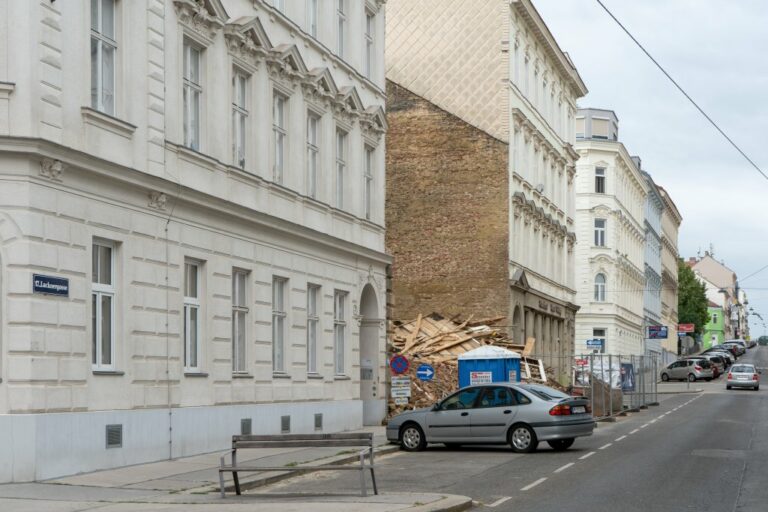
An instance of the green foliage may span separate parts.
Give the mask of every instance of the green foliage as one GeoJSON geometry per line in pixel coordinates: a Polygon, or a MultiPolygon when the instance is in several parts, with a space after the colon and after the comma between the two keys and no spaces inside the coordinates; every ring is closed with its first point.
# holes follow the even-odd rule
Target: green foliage
{"type": "Polygon", "coordinates": [[[691,323],[695,325],[695,334],[702,334],[704,328],[710,319],[708,311],[708,301],[706,295],[706,289],[703,283],[699,282],[696,278],[694,272],[681,260],[678,261],[678,311],[679,323],[683,324],[687,323],[691,323]]]}

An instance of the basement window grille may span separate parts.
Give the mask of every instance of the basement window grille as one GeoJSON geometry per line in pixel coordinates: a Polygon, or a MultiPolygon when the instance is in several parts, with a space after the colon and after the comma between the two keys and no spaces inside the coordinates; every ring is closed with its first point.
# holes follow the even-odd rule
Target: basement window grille
{"type": "Polygon", "coordinates": [[[290,416],[281,416],[281,433],[290,433],[291,421],[289,420],[291,420],[290,416]]]}
{"type": "Polygon", "coordinates": [[[106,425],[106,449],[114,448],[118,448],[122,447],[123,433],[122,424],[115,424],[111,425],[106,425]]]}
{"type": "Polygon", "coordinates": [[[323,429],[323,414],[321,413],[318,413],[314,414],[314,427],[316,431],[322,431],[323,429]]]}
{"type": "Polygon", "coordinates": [[[251,435],[252,433],[252,419],[250,418],[243,418],[240,425],[241,435],[251,435]]]}

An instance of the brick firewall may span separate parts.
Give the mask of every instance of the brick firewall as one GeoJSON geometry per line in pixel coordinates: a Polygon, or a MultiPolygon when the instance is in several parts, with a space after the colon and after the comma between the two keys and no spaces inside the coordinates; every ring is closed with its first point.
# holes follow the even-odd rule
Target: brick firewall
{"type": "Polygon", "coordinates": [[[388,129],[386,155],[387,181],[386,199],[387,251],[393,255],[393,320],[410,320],[420,313],[427,314],[435,311],[443,314],[481,317],[508,314],[509,306],[508,265],[508,145],[388,80],[388,129]]]}

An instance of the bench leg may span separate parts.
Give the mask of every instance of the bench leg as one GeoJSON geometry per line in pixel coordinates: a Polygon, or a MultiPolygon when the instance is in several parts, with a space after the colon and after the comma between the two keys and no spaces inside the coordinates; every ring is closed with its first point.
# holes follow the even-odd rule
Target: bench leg
{"type": "Polygon", "coordinates": [[[374,493],[376,495],[378,495],[377,485],[376,483],[374,469],[372,466],[370,469],[371,474],[372,482],[374,493]]]}
{"type": "Polygon", "coordinates": [[[220,489],[221,499],[225,498],[225,488],[223,472],[219,472],[220,489]]]}
{"type": "Polygon", "coordinates": [[[361,492],[361,496],[367,497],[367,492],[365,478],[365,456],[361,452],[360,457],[360,474],[361,492]]]}
{"type": "Polygon", "coordinates": [[[238,474],[235,470],[232,473],[235,486],[236,493],[237,495],[241,495],[241,491],[238,474]]]}

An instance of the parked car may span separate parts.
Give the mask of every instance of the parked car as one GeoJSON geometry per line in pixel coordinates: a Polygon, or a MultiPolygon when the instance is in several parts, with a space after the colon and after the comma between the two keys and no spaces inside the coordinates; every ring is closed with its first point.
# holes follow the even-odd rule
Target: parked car
{"type": "Polygon", "coordinates": [[[725,347],[732,350],[738,356],[739,356],[743,355],[746,351],[745,347],[741,344],[732,342],[724,342],[723,345],[725,347]]]}
{"type": "Polygon", "coordinates": [[[670,380],[686,380],[693,382],[700,379],[711,380],[713,377],[711,366],[708,361],[684,359],[672,363],[661,371],[661,377],[662,381],[666,382],[670,380]]]}
{"type": "Polygon", "coordinates": [[[734,339],[732,340],[727,340],[723,343],[735,343],[739,345],[743,348],[745,352],[750,348],[748,342],[744,340],[740,339],[734,339]]]}
{"type": "Polygon", "coordinates": [[[726,367],[726,363],[723,357],[715,354],[703,354],[699,357],[702,357],[709,361],[713,368],[717,370],[716,374],[712,377],[717,378],[722,374],[725,373],[726,367]]]}
{"type": "Polygon", "coordinates": [[[751,388],[755,390],[759,390],[759,384],[760,380],[758,371],[753,364],[737,364],[731,368],[727,376],[726,385],[726,389],[739,388],[751,388]]]}
{"type": "Polygon", "coordinates": [[[476,385],[463,388],[431,407],[402,413],[392,418],[387,425],[386,434],[389,441],[399,443],[405,451],[421,451],[429,444],[440,443],[450,446],[469,444],[510,444],[513,451],[520,453],[534,452],[540,441],[546,441],[554,450],[566,450],[573,444],[576,438],[591,435],[595,426],[589,400],[582,397],[573,397],[547,386],[500,382],[492,384],[476,385]]]}
{"type": "Polygon", "coordinates": [[[716,378],[725,371],[719,368],[705,355],[700,355],[698,356],[688,356],[682,359],[692,360],[698,363],[703,369],[710,368],[712,371],[712,378],[716,378]]]}
{"type": "Polygon", "coordinates": [[[736,360],[735,356],[729,351],[726,349],[709,349],[701,353],[702,355],[706,354],[707,355],[717,355],[723,358],[726,364],[726,368],[730,367],[736,360]]]}

